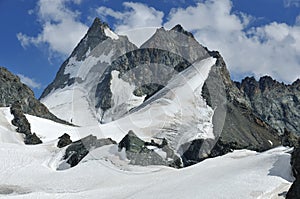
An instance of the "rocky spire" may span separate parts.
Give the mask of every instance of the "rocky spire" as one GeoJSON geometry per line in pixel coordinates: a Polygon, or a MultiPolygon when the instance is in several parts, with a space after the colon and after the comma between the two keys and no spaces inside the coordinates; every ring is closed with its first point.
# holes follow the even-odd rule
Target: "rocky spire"
{"type": "Polygon", "coordinates": [[[71,57],[77,56],[76,57],[79,62],[87,57],[85,56],[88,51],[94,49],[98,44],[102,42],[108,38],[105,33],[105,29],[110,27],[107,25],[109,24],[102,22],[98,17],[96,18],[95,18],[93,23],[89,29],[88,30],[86,34],[79,43],[74,50],[71,55],[71,57]]]}
{"type": "Polygon", "coordinates": [[[184,29],[180,24],[178,24],[172,28],[171,31],[176,31],[180,33],[182,33],[190,37],[194,38],[194,37],[192,33],[185,30],[184,29]]]}

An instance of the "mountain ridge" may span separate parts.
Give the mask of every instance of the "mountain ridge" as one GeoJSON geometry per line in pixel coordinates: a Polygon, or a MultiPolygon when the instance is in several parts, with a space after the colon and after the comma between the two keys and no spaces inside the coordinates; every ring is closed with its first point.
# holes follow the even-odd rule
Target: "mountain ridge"
{"type": "Polygon", "coordinates": [[[65,121],[58,118],[48,110],[46,106],[41,103],[36,99],[32,90],[27,86],[21,82],[19,77],[13,74],[4,67],[0,67],[0,107],[7,107],[13,104],[18,101],[20,104],[24,113],[55,121],[56,122],[64,124],[70,124],[65,121]]]}
{"type": "MultiPolygon", "coordinates": [[[[76,99],[82,98],[90,111],[92,121],[108,124],[125,120],[132,115],[139,115],[142,111],[153,108],[153,103],[159,101],[169,94],[168,86],[173,76],[185,71],[201,60],[211,57],[215,58],[216,62],[211,68],[201,93],[195,99],[203,98],[205,106],[209,105],[215,113],[212,119],[214,139],[206,139],[192,144],[193,140],[185,139],[186,145],[182,145],[183,148],[175,149],[174,141],[172,137],[167,138],[174,150],[187,150],[191,154],[184,154],[196,162],[210,155],[210,150],[217,144],[213,154],[217,156],[225,153],[231,150],[244,148],[259,151],[263,151],[280,145],[281,139],[277,129],[262,118],[252,106],[247,96],[239,86],[231,80],[229,72],[223,59],[219,52],[209,50],[197,42],[191,33],[183,29],[181,25],[177,25],[168,31],[161,27],[146,41],[138,48],[126,39],[129,48],[122,53],[115,53],[114,49],[110,47],[106,55],[110,54],[109,58],[101,59],[107,64],[94,64],[94,62],[86,62],[87,58],[81,61],[87,65],[73,64],[85,73],[84,78],[80,72],[78,80],[69,84],[68,88],[85,90],[82,95],[73,95],[76,99]],[[92,74],[97,70],[97,78],[91,82],[92,74]],[[191,146],[197,147],[198,152],[192,151],[191,146]]],[[[120,42],[121,36],[111,38],[107,37],[94,48],[106,49],[113,41],[120,42]]],[[[183,136],[184,131],[192,131],[192,126],[183,128],[182,120],[176,122],[173,117],[172,125],[180,125],[173,129],[175,133],[180,130],[183,136]]],[[[110,28],[95,19],[91,29],[97,30],[99,35],[103,35],[105,28],[110,28]],[[100,30],[96,28],[95,24],[100,26],[100,30]]],[[[154,127],[156,133],[151,135],[162,136],[171,135],[168,129],[154,127]]],[[[92,50],[94,54],[88,54],[93,57],[99,57],[103,56],[103,51],[92,50]]],[[[80,43],[72,53],[67,62],[80,51],[80,43]]],[[[65,92],[64,89],[53,90],[57,97],[65,92]]],[[[195,122],[203,125],[205,121],[198,116],[195,122]]],[[[44,102],[49,104],[49,96],[43,97],[44,102]]],[[[68,63],[64,63],[60,70],[66,66],[73,66],[68,63]]],[[[52,83],[59,82],[59,77],[56,77],[52,83]]],[[[74,121],[76,113],[69,117],[74,121]]],[[[134,132],[144,130],[139,128],[134,132]]],[[[84,38],[88,37],[89,30],[84,38]]],[[[85,45],[84,52],[88,51],[85,45]]],[[[175,93],[180,96],[185,94],[175,93]]],[[[74,104],[71,100],[68,104],[74,104]]],[[[58,104],[52,107],[62,106],[58,104]]],[[[190,105],[186,104],[183,108],[190,105]]],[[[102,62],[100,58],[98,62],[102,62]]]]}

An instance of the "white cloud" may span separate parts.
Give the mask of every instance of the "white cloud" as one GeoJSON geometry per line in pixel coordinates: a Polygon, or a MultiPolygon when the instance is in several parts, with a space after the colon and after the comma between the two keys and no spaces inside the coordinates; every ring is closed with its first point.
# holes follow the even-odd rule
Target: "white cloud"
{"type": "Polygon", "coordinates": [[[284,1],[284,6],[287,7],[295,6],[296,7],[300,7],[300,0],[284,0],[283,3],[284,1]]]}
{"type": "Polygon", "coordinates": [[[284,23],[278,23],[274,22],[261,27],[253,28],[247,31],[245,30],[248,25],[249,20],[251,20],[251,16],[243,15],[239,16],[232,12],[232,2],[229,0],[208,0],[193,6],[188,7],[185,9],[173,9],[169,15],[168,20],[165,26],[169,28],[179,23],[188,30],[194,32],[198,41],[210,49],[220,51],[224,58],[232,74],[236,77],[240,77],[246,75],[254,75],[257,77],[264,75],[270,75],[281,81],[290,82],[299,77],[300,71],[300,26],[290,26],[284,23]]]}
{"type": "Polygon", "coordinates": [[[162,26],[164,13],[146,5],[141,3],[128,2],[124,2],[123,5],[125,7],[125,11],[121,12],[112,10],[111,8],[103,7],[99,7],[96,12],[104,19],[109,16],[115,18],[116,22],[114,26],[115,30],[118,34],[124,34],[128,36],[129,40],[139,46],[146,40],[155,32],[156,28],[162,26]]]}
{"type": "Polygon", "coordinates": [[[42,27],[41,32],[36,36],[29,36],[23,33],[18,33],[17,36],[23,47],[26,47],[32,44],[36,46],[44,45],[44,44],[48,45],[51,52],[67,55],[69,54],[84,35],[87,31],[88,27],[79,21],[78,18],[80,14],[78,11],[73,11],[66,7],[66,3],[71,3],[80,4],[81,0],[39,0],[37,7],[37,13],[38,19],[42,27]]]}
{"type": "Polygon", "coordinates": [[[41,84],[37,82],[33,79],[25,76],[21,74],[17,74],[17,75],[20,79],[20,81],[24,84],[25,84],[31,88],[34,89],[39,89],[41,88],[41,84]]]}
{"type": "Polygon", "coordinates": [[[295,23],[297,26],[300,26],[300,16],[299,14],[296,18],[295,23]]]}
{"type": "MultiPolygon", "coordinates": [[[[217,50],[221,52],[232,74],[237,78],[247,75],[254,75],[257,77],[264,75],[270,75],[281,81],[290,82],[299,77],[300,71],[300,14],[295,20],[295,25],[293,26],[283,23],[274,22],[258,27],[251,27],[251,23],[255,18],[244,13],[232,12],[232,0],[201,0],[196,5],[185,8],[172,9],[167,17],[167,21],[163,26],[170,28],[177,24],[181,24],[186,29],[193,32],[197,40],[202,44],[213,50],[217,50]]],[[[85,33],[88,28],[78,20],[80,13],[69,8],[65,5],[71,3],[80,4],[82,0],[39,0],[38,7],[38,19],[42,26],[42,30],[38,35],[33,37],[19,32],[17,36],[23,47],[30,45],[35,45],[37,46],[47,44],[50,49],[50,53],[57,52],[65,55],[69,54],[85,33]]],[[[103,18],[111,17],[115,19],[115,31],[120,34],[126,34],[130,40],[139,45],[153,34],[155,30],[153,27],[162,27],[163,21],[164,13],[154,8],[141,3],[127,2],[123,3],[124,11],[117,11],[107,7],[100,7],[96,9],[97,13],[103,18]]],[[[284,0],[286,6],[297,6],[300,0],[284,0]]]]}
{"type": "Polygon", "coordinates": [[[152,26],[158,27],[162,25],[164,13],[160,11],[158,11],[154,8],[141,3],[128,2],[124,2],[123,5],[125,7],[125,11],[123,12],[115,11],[109,8],[105,7],[98,7],[97,12],[100,16],[105,17],[109,16],[113,17],[117,20],[115,26],[117,32],[130,30],[135,28],[146,27],[154,27],[152,26]]]}

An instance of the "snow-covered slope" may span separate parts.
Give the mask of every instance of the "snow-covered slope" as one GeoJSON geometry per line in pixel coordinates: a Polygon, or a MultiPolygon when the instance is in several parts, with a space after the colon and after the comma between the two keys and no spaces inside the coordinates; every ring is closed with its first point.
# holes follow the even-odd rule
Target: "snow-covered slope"
{"type": "MultiPolygon", "coordinates": [[[[79,93],[80,89],[71,89],[67,92],[68,87],[54,95],[53,93],[50,99],[45,98],[49,104],[59,101],[62,105],[56,107],[60,114],[64,114],[65,118],[68,117],[69,121],[74,121],[73,117],[85,124],[85,127],[98,128],[100,133],[106,137],[110,137],[119,142],[129,130],[133,130],[141,138],[149,141],[154,138],[162,138],[166,137],[170,142],[173,149],[178,150],[180,145],[198,138],[214,138],[212,131],[212,122],[213,110],[206,104],[201,95],[201,90],[211,68],[215,62],[215,58],[209,58],[196,63],[184,71],[174,76],[165,87],[145,103],[137,109],[133,109],[129,115],[109,123],[105,124],[93,123],[96,119],[90,118],[89,107],[80,96],[85,97],[83,93],[79,93]],[[69,111],[74,109],[73,113],[69,111]]],[[[128,93],[130,87],[129,83],[127,89],[123,89],[128,85],[116,76],[111,83],[113,94],[120,95],[122,89],[128,93]]],[[[132,101],[141,104],[142,101],[138,102],[138,97],[129,96],[125,99],[126,95],[122,95],[114,98],[116,100],[115,104],[132,101]]],[[[100,135],[97,131],[95,135],[100,135]]],[[[78,129],[85,129],[83,127],[78,129]]]]}
{"type": "MultiPolygon", "coordinates": [[[[283,193],[289,189],[292,179],[289,161],[290,157],[290,149],[281,147],[262,153],[245,150],[235,151],[224,156],[208,159],[195,165],[180,170],[162,166],[154,166],[142,167],[128,164],[124,151],[118,152],[117,145],[110,145],[93,150],[74,168],[61,171],[56,170],[60,163],[65,149],[59,149],[55,146],[57,142],[57,137],[68,132],[73,140],[92,133],[100,137],[115,136],[115,138],[123,136],[120,130],[119,135],[114,133],[118,128],[110,123],[96,127],[72,127],[33,116],[25,115],[31,124],[32,131],[40,136],[44,143],[39,145],[29,146],[23,144],[21,134],[15,132],[15,127],[10,124],[12,116],[9,112],[9,108],[0,108],[0,133],[1,137],[0,146],[0,180],[0,197],[7,198],[101,198],[198,198],[226,198],[230,199],[283,198],[283,193]]],[[[191,81],[191,88],[194,88],[191,81]]],[[[166,113],[172,109],[167,109],[166,113]]]]}
{"type": "Polygon", "coordinates": [[[180,145],[198,138],[208,139],[206,138],[214,138],[212,121],[213,111],[206,103],[201,94],[203,84],[208,75],[210,69],[215,63],[215,58],[209,58],[196,63],[191,67],[180,73],[170,80],[168,84],[140,107],[132,111],[129,115],[108,124],[117,126],[124,132],[132,130],[141,138],[149,141],[154,138],[167,138],[172,148],[178,152],[180,145]]]}
{"type": "Polygon", "coordinates": [[[58,73],[54,82],[47,87],[42,95],[41,100],[55,115],[71,123],[82,126],[88,126],[98,123],[99,117],[95,112],[95,91],[100,78],[109,64],[117,57],[129,51],[136,49],[136,46],[128,41],[126,36],[119,36],[109,29],[106,23],[102,23],[99,19],[95,19],[94,23],[85,36],[74,50],[70,56],[62,65],[58,73]]]}
{"type": "Polygon", "coordinates": [[[9,198],[101,198],[197,198],[251,199],[262,198],[268,199],[271,198],[284,198],[279,195],[288,190],[291,181],[289,163],[288,165],[289,154],[285,153],[286,148],[279,148],[260,154],[246,150],[236,151],[225,156],[207,160],[196,165],[185,169],[177,170],[164,167],[149,167],[125,166],[121,169],[115,164],[121,161],[119,156],[113,154],[113,146],[109,146],[105,149],[96,150],[88,156],[76,167],[72,169],[61,171],[56,171],[51,168],[51,161],[58,152],[46,145],[29,146],[1,143],[0,146],[0,160],[5,163],[0,165],[0,179],[5,179],[5,183],[0,185],[0,195],[9,198]],[[102,156],[98,158],[99,154],[108,156],[102,156]]]}

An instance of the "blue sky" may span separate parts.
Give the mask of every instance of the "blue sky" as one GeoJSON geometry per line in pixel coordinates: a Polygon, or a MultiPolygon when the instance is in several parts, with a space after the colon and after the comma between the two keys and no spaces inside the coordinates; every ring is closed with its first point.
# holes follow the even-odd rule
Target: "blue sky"
{"type": "Polygon", "coordinates": [[[2,48],[0,48],[0,65],[6,67],[15,74],[19,74],[22,80],[33,88],[37,97],[39,97],[44,88],[53,80],[61,64],[65,60],[82,37],[96,16],[108,22],[112,29],[119,33],[136,28],[145,27],[158,27],[162,26],[169,28],[179,23],[185,28],[193,33],[198,41],[211,49],[220,51],[226,62],[233,78],[237,80],[246,75],[253,75],[257,78],[263,75],[270,75],[280,81],[290,83],[300,77],[300,0],[183,0],[175,1],[159,0],[145,1],[91,0],[0,0],[0,22],[2,26],[0,41],[2,48]]]}

